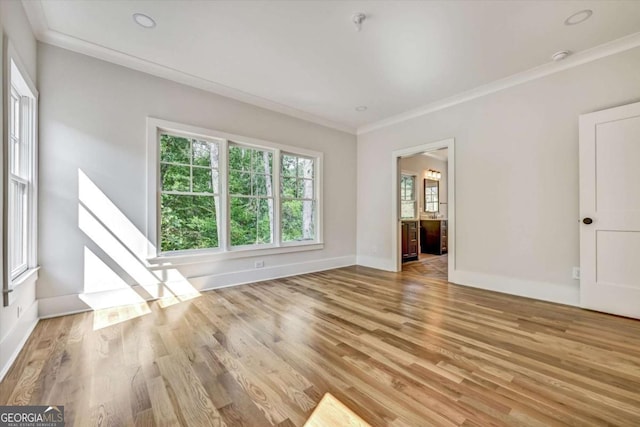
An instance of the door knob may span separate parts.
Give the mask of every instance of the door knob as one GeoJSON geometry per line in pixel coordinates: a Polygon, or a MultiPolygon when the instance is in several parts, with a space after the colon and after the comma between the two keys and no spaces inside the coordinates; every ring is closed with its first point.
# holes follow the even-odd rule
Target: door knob
{"type": "Polygon", "coordinates": [[[593,223],[593,220],[591,218],[587,217],[582,220],[583,223],[588,225],[593,223]]]}

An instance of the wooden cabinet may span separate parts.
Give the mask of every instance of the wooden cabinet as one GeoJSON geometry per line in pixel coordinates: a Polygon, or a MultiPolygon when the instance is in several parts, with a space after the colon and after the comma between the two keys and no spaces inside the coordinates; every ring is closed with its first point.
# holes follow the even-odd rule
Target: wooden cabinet
{"type": "Polygon", "coordinates": [[[418,259],[418,221],[402,221],[402,261],[404,262],[418,259]]]}
{"type": "Polygon", "coordinates": [[[447,253],[448,246],[447,237],[447,220],[422,220],[420,229],[421,251],[423,253],[442,255],[447,253]]]}

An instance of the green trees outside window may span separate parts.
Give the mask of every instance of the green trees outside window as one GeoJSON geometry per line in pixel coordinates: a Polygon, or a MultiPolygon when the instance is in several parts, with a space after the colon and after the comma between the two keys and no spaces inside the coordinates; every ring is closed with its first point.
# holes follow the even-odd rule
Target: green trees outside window
{"type": "Polygon", "coordinates": [[[164,134],[160,138],[161,211],[161,248],[163,252],[192,249],[215,248],[219,247],[218,224],[219,198],[218,170],[219,156],[219,144],[164,134]]]}
{"type": "Polygon", "coordinates": [[[284,242],[294,241],[311,240],[315,239],[315,227],[314,214],[315,210],[314,191],[314,163],[312,159],[287,154],[283,154],[281,162],[282,167],[281,182],[281,194],[282,206],[281,210],[282,238],[284,242]]]}
{"type": "Polygon", "coordinates": [[[229,145],[229,156],[230,244],[235,246],[272,243],[273,239],[272,227],[273,221],[274,204],[272,167],[273,163],[273,152],[234,145],[229,145]]]}
{"type": "Polygon", "coordinates": [[[279,233],[281,243],[316,240],[317,205],[315,159],[288,153],[280,154],[279,150],[251,147],[229,141],[216,142],[162,133],[160,137],[160,182],[161,186],[160,207],[161,226],[160,233],[160,246],[162,252],[212,248],[218,248],[221,244],[221,236],[227,236],[229,247],[274,244],[276,207],[279,207],[279,233]],[[220,165],[220,150],[226,146],[226,165],[220,165]],[[219,177],[223,170],[226,174],[226,188],[221,188],[219,177]],[[225,200],[227,215],[221,215],[221,195],[225,200]],[[275,173],[279,173],[280,189],[274,188],[275,173]],[[280,168],[274,171],[275,155],[279,155],[280,168]],[[222,223],[225,216],[229,225],[222,223]]]}

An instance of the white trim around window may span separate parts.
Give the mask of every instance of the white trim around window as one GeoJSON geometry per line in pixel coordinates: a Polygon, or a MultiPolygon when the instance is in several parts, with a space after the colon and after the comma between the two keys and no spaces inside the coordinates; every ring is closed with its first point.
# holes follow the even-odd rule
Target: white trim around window
{"type": "MultiPolygon", "coordinates": [[[[3,177],[3,226],[6,231],[3,235],[3,262],[5,274],[3,278],[3,291],[7,294],[37,272],[37,234],[38,132],[38,92],[12,44],[7,42],[5,54],[4,104],[3,159],[2,165],[3,177]]],[[[9,299],[4,298],[5,306],[9,299]]]]}
{"type": "Polygon", "coordinates": [[[149,117],[147,121],[147,240],[149,241],[147,259],[151,264],[161,266],[165,264],[187,264],[312,250],[323,249],[322,192],[322,175],[323,153],[266,141],[149,117]],[[162,134],[196,139],[217,144],[218,152],[219,189],[215,189],[219,200],[217,215],[218,219],[218,248],[211,248],[168,251],[161,252],[161,219],[160,198],[162,190],[160,171],[160,138],[162,134]],[[234,145],[266,151],[273,153],[272,176],[273,223],[270,243],[231,246],[230,224],[229,165],[229,147],[234,145]],[[314,218],[315,238],[306,240],[283,242],[281,235],[282,196],[281,191],[281,155],[291,155],[314,160],[313,190],[316,205],[314,218]]]}

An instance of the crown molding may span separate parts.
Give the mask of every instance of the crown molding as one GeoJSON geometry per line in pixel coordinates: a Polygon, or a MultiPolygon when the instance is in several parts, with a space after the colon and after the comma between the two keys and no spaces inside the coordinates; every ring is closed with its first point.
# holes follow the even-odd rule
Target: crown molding
{"type": "Polygon", "coordinates": [[[259,107],[340,131],[355,135],[356,128],[337,122],[264,98],[188,73],[93,43],[50,29],[48,25],[41,1],[21,0],[36,38],[41,42],[76,52],[122,66],[213,93],[259,107]]]}
{"type": "Polygon", "coordinates": [[[355,128],[264,98],[159,64],[52,30],[48,26],[41,0],[21,0],[36,38],[42,42],[80,53],[152,75],[170,80],[269,110],[351,134],[361,135],[391,126],[463,103],[596,60],[632,49],[640,46],[640,32],[629,35],[595,47],[576,53],[561,61],[548,63],[489,83],[390,117],[355,128]]]}
{"type": "Polygon", "coordinates": [[[361,126],[357,130],[357,135],[361,135],[391,126],[466,102],[540,78],[609,56],[629,50],[640,46],[640,32],[638,32],[574,54],[559,62],[551,62],[507,77],[452,96],[448,97],[382,120],[361,126]]]}

